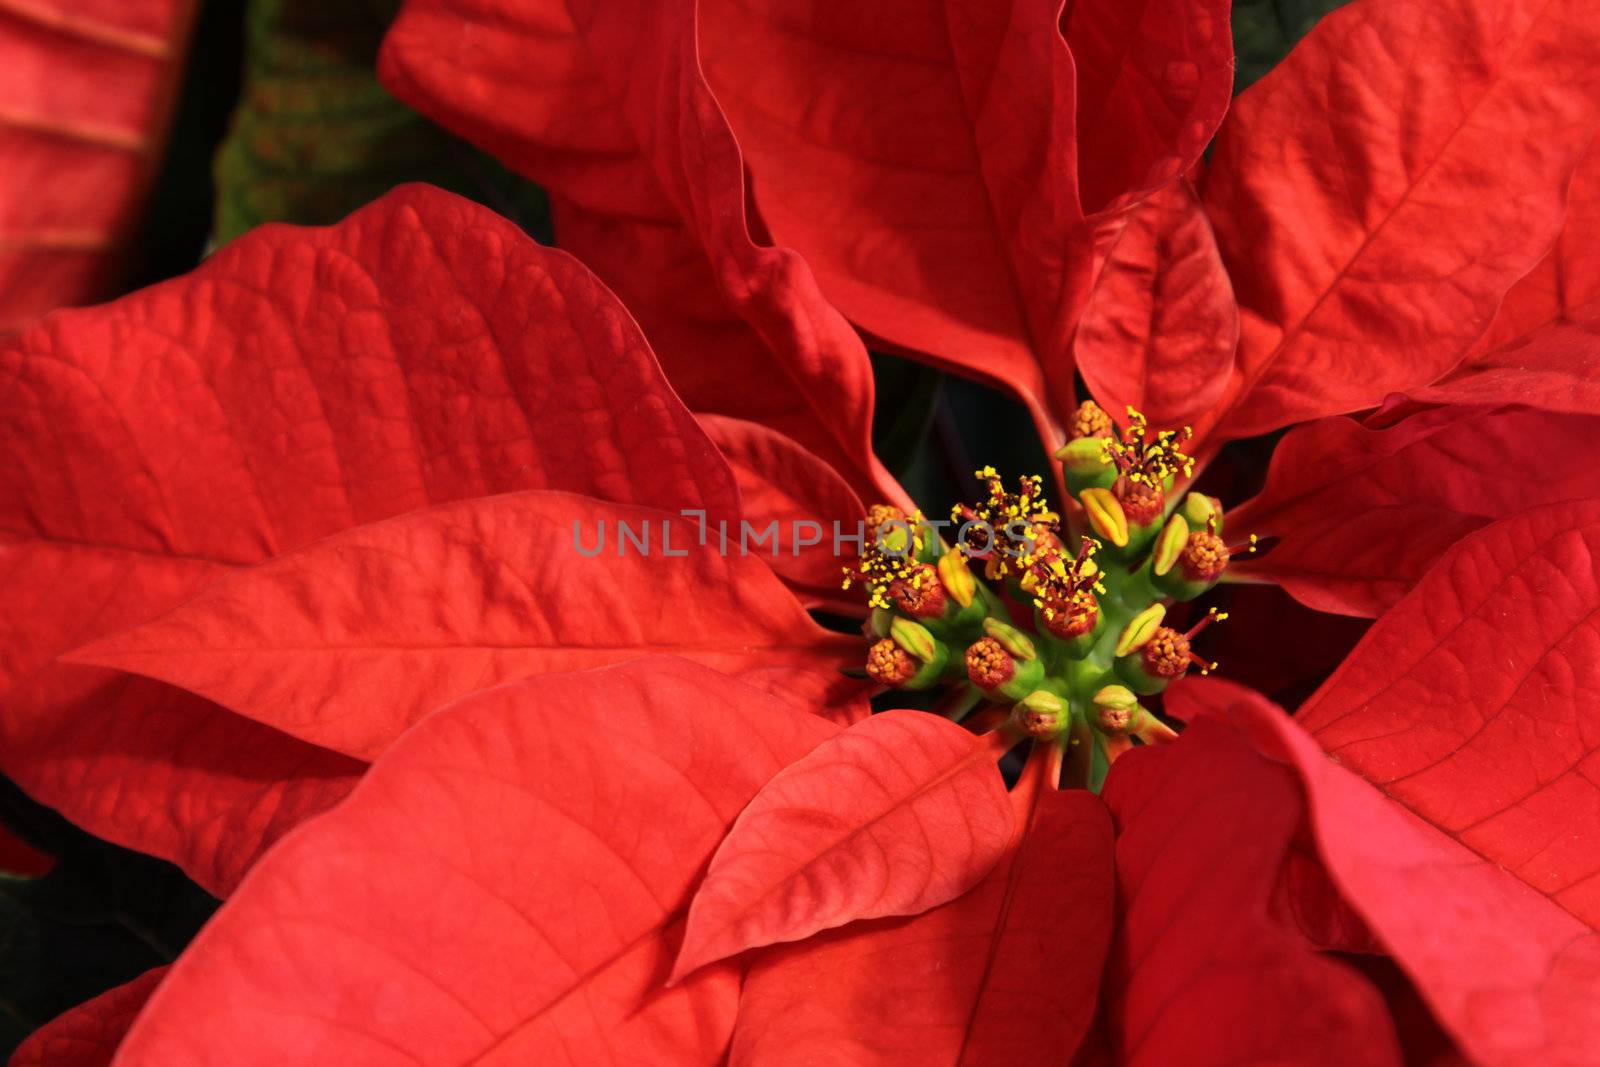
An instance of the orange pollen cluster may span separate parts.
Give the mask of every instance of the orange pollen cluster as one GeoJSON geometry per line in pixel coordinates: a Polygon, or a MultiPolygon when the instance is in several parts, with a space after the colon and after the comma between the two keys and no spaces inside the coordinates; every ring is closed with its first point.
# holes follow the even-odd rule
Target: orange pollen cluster
{"type": "Polygon", "coordinates": [[[972,644],[966,651],[965,660],[968,675],[971,680],[982,688],[995,688],[1010,680],[1015,675],[1016,667],[1010,656],[999,642],[992,638],[984,637],[972,644]]]}
{"type": "Polygon", "coordinates": [[[1229,549],[1220,537],[1210,531],[1197,531],[1190,534],[1179,558],[1179,562],[1186,576],[1197,581],[1212,582],[1221,574],[1227,563],[1230,555],[1229,549]]]}
{"type": "Polygon", "coordinates": [[[876,642],[869,648],[866,665],[867,675],[880,684],[890,686],[900,685],[910,680],[916,672],[916,664],[912,657],[898,646],[893,640],[887,638],[876,642]]]}
{"type": "Polygon", "coordinates": [[[1165,626],[1156,629],[1154,636],[1141,648],[1141,658],[1146,672],[1157,677],[1172,679],[1184,674],[1193,658],[1188,638],[1177,631],[1165,626]]]}
{"type": "Polygon", "coordinates": [[[906,517],[903,511],[897,507],[881,503],[873,505],[868,509],[864,525],[865,540],[876,543],[880,531],[884,524],[890,522],[904,522],[906,517]]]}
{"type": "Polygon", "coordinates": [[[1069,422],[1068,431],[1072,439],[1077,439],[1090,437],[1109,438],[1113,435],[1113,424],[1108,414],[1092,400],[1085,400],[1079,406],[1069,422]]]}

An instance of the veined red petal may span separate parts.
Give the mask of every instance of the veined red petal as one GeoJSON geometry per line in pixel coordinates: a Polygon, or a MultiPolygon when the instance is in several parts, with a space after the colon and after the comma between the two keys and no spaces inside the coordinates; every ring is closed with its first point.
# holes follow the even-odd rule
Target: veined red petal
{"type": "Polygon", "coordinates": [[[863,328],[899,347],[1012,389],[1026,399],[1043,425],[1051,396],[1062,411],[1072,404],[1071,367],[1064,348],[1089,280],[1091,249],[1077,192],[1076,81],[1072,56],[1060,33],[1058,0],[906,0],[864,6],[795,0],[700,0],[701,35],[707,79],[736,131],[751,171],[754,196],[776,240],[803,252],[828,297],[863,328]]]}
{"type": "MultiPolygon", "coordinates": [[[[1586,1064],[1593,1061],[1593,1035],[1600,1026],[1600,932],[1466,843],[1466,838],[1416,818],[1331,759],[1281,710],[1246,689],[1213,677],[1185,689],[1186,697],[1248,733],[1264,756],[1292,767],[1303,786],[1312,832],[1323,862],[1341,892],[1412,979],[1438,1019],[1459,1043],[1470,1062],[1496,1067],[1522,1067],[1533,1064],[1586,1064]]],[[[1582,811],[1551,820],[1546,834],[1585,835],[1582,811]]],[[[1474,537],[1484,539],[1507,522],[1474,537]]]]}
{"type": "Polygon", "coordinates": [[[1581,162],[1570,185],[1565,226],[1547,256],[1509,291],[1489,329],[1468,358],[1442,381],[1412,394],[1419,400],[1455,403],[1519,403],[1551,410],[1600,414],[1600,270],[1593,252],[1592,236],[1600,226],[1600,150],[1590,149],[1581,162]]]}
{"type": "Polygon", "coordinates": [[[1297,720],[1341,764],[1589,927],[1600,927],[1600,720],[1592,695],[1600,684],[1600,501],[1579,501],[1534,508],[1491,525],[1457,544],[1406,597],[1381,618],[1343,665],[1301,710],[1297,720]]]}
{"type": "Polygon", "coordinates": [[[1238,559],[1231,570],[1239,576],[1276,581],[1303,603],[1322,611],[1374,617],[1399,600],[1452,544],[1490,521],[1538,504],[1600,495],[1600,475],[1592,456],[1600,418],[1509,408],[1455,407],[1417,413],[1392,426],[1373,430],[1350,418],[1330,418],[1295,428],[1276,447],[1263,493],[1228,514],[1229,528],[1279,540],[1263,557],[1238,559]]]}
{"type": "MultiPolygon", "coordinates": [[[[701,415],[699,421],[733,471],[739,489],[743,521],[760,531],[776,520],[784,535],[780,551],[763,555],[771,567],[811,606],[841,606],[859,615],[861,602],[840,589],[842,567],[852,561],[860,546],[842,539],[857,535],[866,510],[861,501],[838,473],[796,441],[762,424],[715,415],[701,415]]],[[[720,529],[709,535],[720,538],[720,529]]]]}
{"type": "Polygon", "coordinates": [[[366,767],[362,762],[294,738],[234,714],[209,701],[170,686],[113,671],[64,664],[52,666],[5,695],[0,743],[8,775],[36,799],[46,799],[81,827],[101,837],[170,860],[213,895],[227,896],[264,850],[305,819],[322,812],[346,796],[366,767]]]}
{"type": "Polygon", "coordinates": [[[0,621],[0,688],[14,689],[0,708],[0,765],[29,792],[102,837],[177,860],[212,889],[225,889],[269,834],[343,790],[361,765],[246,722],[162,687],[123,687],[104,672],[50,666],[53,656],[179,605],[225,572],[362,523],[452,499],[526,488],[574,489],[609,499],[737,517],[737,487],[715,448],[669,388],[632,319],[589,272],[562,253],[541,249],[508,222],[455,196],[414,185],[326,229],[264,228],[221,249],[194,273],[101,307],[60,313],[0,346],[0,571],[7,599],[0,621]]]}
{"type": "Polygon", "coordinates": [[[732,1054],[733,1067],[801,1067],[820,1061],[876,1067],[913,1063],[1055,1067],[1068,1062],[1090,1021],[1114,917],[1110,821],[1102,803],[1090,793],[1043,788],[1037,773],[1029,773],[1012,793],[1018,838],[994,870],[968,893],[920,916],[859,923],[754,955],[743,992],[732,1054]]]}
{"type": "Polygon", "coordinates": [[[6,31],[0,38],[0,205],[0,336],[56,308],[104,298],[120,279],[119,265],[139,220],[146,189],[159,164],[197,2],[189,0],[29,0],[4,4],[6,31]]]}
{"type": "Polygon", "coordinates": [[[127,1067],[306,1063],[553,1064],[718,1063],[733,1025],[739,981],[734,967],[712,967],[669,990],[662,988],[693,887],[726,830],[765,781],[837,729],[701,667],[659,656],[597,671],[536,679],[483,692],[438,713],[394,745],[342,806],[305,826],[271,853],[177,962],[126,1040],[117,1062],[127,1067]]]}
{"type": "Polygon", "coordinates": [[[1233,47],[1227,0],[1078,0],[1065,4],[1062,29],[1076,65],[1079,180],[1084,208],[1093,216],[1138,202],[1175,179],[1197,161],[1229,108],[1233,85],[1233,47]]]}
{"type": "Polygon", "coordinates": [[[586,0],[542,0],[510,6],[495,0],[409,0],[385,41],[379,73],[394,94],[537,180],[552,193],[557,239],[595,269],[640,318],[680,394],[694,410],[763,422],[818,453],[863,494],[903,501],[903,493],[871,455],[872,377],[865,349],[843,318],[822,298],[806,264],[790,249],[756,244],[746,223],[744,174],[740,151],[699,70],[693,0],[627,6],[586,0]]]}
{"type": "MultiPolygon", "coordinates": [[[[1504,349],[1516,347],[1557,322],[1575,324],[1600,331],[1600,270],[1589,237],[1600,224],[1600,151],[1592,147],[1581,159],[1569,188],[1564,228],[1545,257],[1507,293],[1491,326],[1479,342],[1473,359],[1451,376],[1456,382],[1466,377],[1478,359],[1504,349]]],[[[1531,402],[1525,395],[1507,395],[1505,401],[1531,402]]]]}
{"type": "Polygon", "coordinates": [[[859,659],[860,639],[822,630],[757,557],[696,540],[698,524],[690,518],[563,493],[533,492],[458,502],[363,526],[218,580],[173,612],[74,652],[72,660],[130,671],[175,684],[308,742],[370,760],[431,709],[480,689],[527,676],[596,667],[656,652],[675,653],[730,673],[772,666],[835,672],[859,659]]]}
{"type": "Polygon", "coordinates": [[[758,793],[719,848],[690,909],[684,944],[673,973],[680,978],[704,965],[755,947],[797,939],[860,919],[915,914],[953,899],[980,881],[999,860],[1012,836],[1011,810],[992,743],[937,715],[914,711],[886,711],[859,722],[782,771],[758,793]]]}
{"type": "Polygon", "coordinates": [[[1207,218],[1187,181],[1180,178],[1133,208],[1109,246],[1072,344],[1080,373],[1102,407],[1120,417],[1129,406],[1139,410],[1155,426],[1178,426],[1193,421],[1220,398],[1229,384],[1239,332],[1239,312],[1207,218]]]}
{"type": "Polygon", "coordinates": [[[1200,720],[1173,745],[1139,750],[1118,759],[1107,779],[1104,797],[1116,823],[1119,928],[1109,955],[1101,1012],[1115,1063],[1136,1067],[1173,1064],[1216,1065],[1256,1062],[1397,1067],[1401,1060],[1392,1025],[1376,988],[1345,965],[1320,955],[1311,944],[1269,914],[1269,903],[1304,807],[1291,772],[1259,755],[1243,737],[1214,721],[1200,720]]]}
{"type": "Polygon", "coordinates": [[[1466,404],[1525,403],[1551,411],[1600,415],[1600,320],[1587,325],[1581,322],[1559,321],[1536,330],[1522,340],[1468,358],[1454,373],[1434,385],[1410,392],[1419,401],[1466,404]]]}
{"type": "Polygon", "coordinates": [[[75,1008],[35,1031],[11,1056],[7,1067],[109,1067],[125,1034],[167,971],[168,967],[158,967],[75,1008]]]}
{"type": "Polygon", "coordinates": [[[1567,185],[1600,117],[1600,27],[1587,0],[1359,0],[1327,15],[1279,67],[1240,97],[1223,128],[1207,177],[1205,198],[1243,313],[1238,372],[1230,396],[1205,427],[1231,437],[1259,434],[1287,424],[1375,405],[1389,392],[1424,386],[1460,362],[1487,327],[1502,297],[1547,251],[1561,228],[1567,185]]]}

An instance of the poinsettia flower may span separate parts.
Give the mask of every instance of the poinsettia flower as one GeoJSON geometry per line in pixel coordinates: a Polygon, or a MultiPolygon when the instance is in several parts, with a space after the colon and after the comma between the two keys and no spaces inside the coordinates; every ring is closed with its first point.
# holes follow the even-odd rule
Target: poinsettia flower
{"type": "Polygon", "coordinates": [[[103,300],[117,290],[120,261],[159,161],[196,5],[192,0],[149,0],[136,4],[111,2],[45,2],[8,5],[6,34],[0,40],[0,159],[4,160],[5,193],[0,211],[0,334],[9,333],[56,307],[103,300]]]}
{"type": "MultiPolygon", "coordinates": [[[[1199,421],[1203,444],[1378,404],[1391,389],[1465,392],[1506,439],[1556,442],[1580,390],[1527,397],[1520,373],[1575,376],[1538,343],[1498,362],[1475,349],[1496,303],[1550,248],[1596,104],[1579,77],[1597,42],[1574,7],[1507,5],[1500,25],[1473,4],[1353,4],[1240,103],[1197,190],[1187,183],[1231,81],[1221,12],[1185,6],[1177,41],[1108,4],[1028,5],[860,13],[794,9],[441,4],[412,3],[386,53],[391,84],[552,187],[561,237],[616,287],[646,333],[581,268],[451,197],[408,189],[326,232],[264,231],[231,246],[189,279],[32,330],[4,353],[15,486],[7,571],[36,624],[7,647],[6,770],[98,832],[177,859],[231,901],[167,977],[107,995],[26,1052],[99,1028],[103,1050],[154,984],[118,1062],[618,1060],[924,1062],[1220,1062],[1317,1050],[1329,1062],[1397,1063],[1413,1036],[1375,983],[1319,950],[1392,953],[1456,1044],[1482,1063],[1584,1062],[1594,995],[1580,680],[1559,670],[1588,640],[1592,573],[1584,505],[1532,510],[1451,544],[1485,520],[1583,491],[1584,472],[1508,479],[1478,453],[1414,448],[1467,416],[1394,407],[1367,423],[1312,423],[1255,511],[1282,541],[1331,542],[1321,570],[1289,587],[1314,605],[1385,615],[1296,725],[1249,693],[1176,687],[1167,711],[1197,720],[1176,744],[1133,750],[1174,736],[1122,687],[1087,704],[1033,686],[1047,638],[989,613],[963,664],[932,622],[988,596],[959,556],[891,614],[878,678],[968,672],[1011,721],[865,710],[832,670],[866,649],[816,627],[769,566],[687,545],[683,557],[581,562],[554,554],[572,520],[860,513],[854,493],[898,494],[866,450],[864,348],[826,298],[887,343],[1016,387],[1051,445],[1076,435],[1063,482],[1116,460],[1111,485],[1074,485],[1083,522],[1186,598],[1217,578],[1221,511],[1203,496],[1166,524],[1182,462],[1155,434],[1117,436],[1071,389],[1073,355],[1102,401],[1199,421]],[[1451,521],[1384,573],[1315,524],[1373,499],[1359,465],[1326,461],[1335,426],[1387,438],[1368,450],[1444,487],[1409,504],[1393,543],[1409,547],[1430,507],[1451,521]],[[1037,739],[1025,779],[1008,795],[993,761],[1025,729],[1037,739]],[[742,163],[765,225],[808,258],[751,238],[742,163]],[[1097,779],[1086,749],[1114,758],[1103,798],[1056,785],[1097,779]],[[1529,773],[1472,788],[1508,747],[1529,773]],[[1320,742],[1383,791],[1315,757],[1320,742]],[[1503,410],[1514,397],[1562,412],[1503,410]],[[1105,149],[1134,128],[1138,152],[1105,149]]],[[[1079,633],[1137,689],[1184,672],[1190,648],[1150,603],[1103,634],[1079,633]]]]}

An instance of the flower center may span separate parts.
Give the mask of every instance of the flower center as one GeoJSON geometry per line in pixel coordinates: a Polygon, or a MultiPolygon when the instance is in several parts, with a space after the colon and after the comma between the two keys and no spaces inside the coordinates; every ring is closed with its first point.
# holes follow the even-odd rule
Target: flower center
{"type": "Polygon", "coordinates": [[[1189,430],[1152,432],[1137,410],[1120,431],[1098,406],[1086,401],[1070,422],[1076,442],[1060,452],[1076,504],[1063,516],[1048,505],[1039,476],[1021,477],[1012,491],[992,466],[975,472],[985,488],[983,500],[954,507],[954,546],[913,516],[880,506],[869,513],[868,529],[893,532],[869,538],[858,566],[846,570],[846,587],[858,581],[868,589],[875,642],[867,653],[867,673],[882,685],[907,689],[948,688],[939,706],[967,710],[982,702],[1011,709],[986,712],[984,722],[1002,718],[1014,735],[1061,747],[1071,784],[1097,788],[1109,763],[1137,743],[1163,743],[1177,734],[1141,703],[1196,666],[1204,673],[1216,667],[1193,652],[1191,642],[1205,627],[1226,617],[1212,610],[1186,631],[1165,623],[1168,608],[1200,596],[1221,578],[1234,551],[1221,538],[1222,510],[1217,500],[1191,493],[1175,508],[1167,500],[1178,476],[1192,476],[1195,462],[1184,452],[1189,430]],[[974,579],[975,562],[989,584],[974,579]]]}

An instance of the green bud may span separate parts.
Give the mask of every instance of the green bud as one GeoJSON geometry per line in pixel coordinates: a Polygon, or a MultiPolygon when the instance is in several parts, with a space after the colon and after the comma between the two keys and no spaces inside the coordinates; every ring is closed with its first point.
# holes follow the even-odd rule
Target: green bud
{"type": "Polygon", "coordinates": [[[983,628],[986,635],[996,641],[1011,655],[1022,661],[1031,661],[1037,658],[1036,647],[1027,635],[1013,626],[997,618],[992,617],[984,619],[983,628]]]}
{"type": "Polygon", "coordinates": [[[1151,639],[1163,621],[1166,609],[1164,605],[1157,603],[1146,608],[1133,618],[1127,625],[1120,636],[1115,650],[1117,656],[1124,657],[1140,648],[1151,639]]]}
{"type": "Polygon", "coordinates": [[[896,617],[890,627],[890,638],[904,651],[923,663],[931,663],[938,657],[941,646],[930,631],[923,625],[907,618],[896,617]]]}
{"type": "Polygon", "coordinates": [[[1151,560],[1151,568],[1154,575],[1163,576],[1169,572],[1183,550],[1189,535],[1189,525],[1181,515],[1174,514],[1169,520],[1156,540],[1151,560]]]}
{"type": "Polygon", "coordinates": [[[1012,708],[1012,723],[1025,734],[1036,739],[1047,739],[1060,735],[1069,725],[1069,710],[1067,704],[1053,693],[1041,689],[1030,693],[1012,708]]]}
{"type": "Polygon", "coordinates": [[[870,613],[867,622],[868,631],[870,635],[881,639],[889,636],[891,625],[895,617],[894,613],[886,608],[873,608],[870,613]]]}
{"type": "Polygon", "coordinates": [[[1097,734],[1099,743],[1106,756],[1108,762],[1112,762],[1131,748],[1130,736],[1148,714],[1139,704],[1134,693],[1122,685],[1107,685],[1094,694],[1089,720],[1097,734]]]}
{"type": "Polygon", "coordinates": [[[939,578],[950,597],[962,608],[970,606],[975,599],[977,583],[969,568],[966,558],[958,548],[953,548],[940,557],[937,566],[939,578]]]}
{"type": "Polygon", "coordinates": [[[1115,480],[1117,473],[1115,466],[1106,458],[1106,440],[1098,437],[1082,437],[1070,442],[1056,451],[1055,457],[1062,462],[1065,483],[1069,492],[1076,494],[1087,488],[1109,488],[1115,480]]]}
{"type": "Polygon", "coordinates": [[[1186,519],[1191,530],[1207,530],[1210,519],[1215,518],[1215,533],[1222,535],[1224,514],[1220,501],[1216,498],[1194,492],[1187,494],[1178,512],[1186,519]]]}

